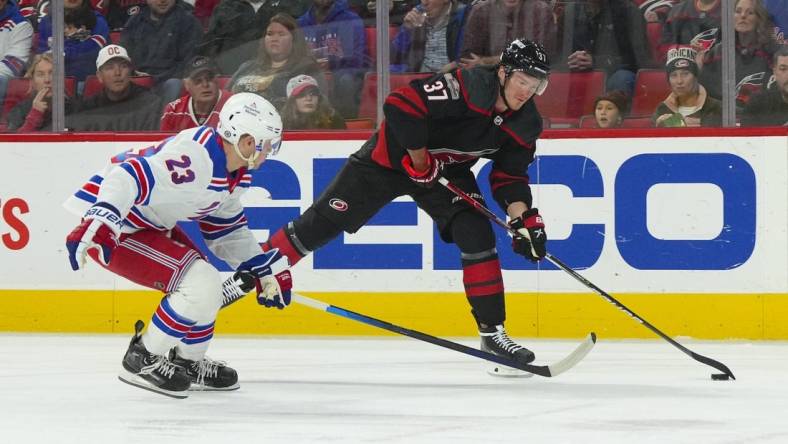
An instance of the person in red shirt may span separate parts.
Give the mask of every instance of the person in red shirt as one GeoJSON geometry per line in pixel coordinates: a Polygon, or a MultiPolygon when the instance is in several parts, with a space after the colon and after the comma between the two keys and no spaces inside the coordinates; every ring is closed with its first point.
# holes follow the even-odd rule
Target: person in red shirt
{"type": "Polygon", "coordinates": [[[187,66],[184,84],[187,94],[167,104],[161,117],[160,130],[165,131],[177,131],[202,125],[215,127],[222,107],[232,93],[220,88],[217,77],[219,71],[217,66],[210,58],[202,56],[195,56],[187,66]]]}

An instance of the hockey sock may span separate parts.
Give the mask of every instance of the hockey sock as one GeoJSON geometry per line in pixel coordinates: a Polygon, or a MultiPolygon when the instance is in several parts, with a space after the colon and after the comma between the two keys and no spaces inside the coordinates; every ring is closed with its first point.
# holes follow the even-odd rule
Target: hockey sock
{"type": "Polygon", "coordinates": [[[463,281],[467,298],[472,308],[472,312],[480,328],[502,324],[505,318],[504,289],[500,264],[495,245],[495,238],[490,223],[485,217],[470,211],[465,211],[457,214],[451,224],[452,238],[460,249],[463,269],[463,281]]]}
{"type": "Polygon", "coordinates": [[[180,357],[194,361],[199,361],[203,359],[213,336],[215,322],[204,325],[193,325],[190,330],[181,340],[177,347],[177,352],[180,357]]]}
{"type": "Polygon", "coordinates": [[[197,260],[190,266],[175,289],[164,298],[154,314],[151,323],[142,338],[143,343],[151,353],[166,355],[174,346],[179,345],[179,352],[182,351],[192,357],[202,358],[213,335],[213,328],[217,313],[222,302],[221,276],[215,268],[203,260],[197,260]]]}
{"type": "Polygon", "coordinates": [[[195,322],[179,314],[172,303],[178,301],[171,301],[169,296],[165,296],[153,316],[151,322],[142,337],[142,341],[148,351],[154,354],[159,355],[166,356],[170,350],[183,339],[195,324],[195,322]]]}
{"type": "Polygon", "coordinates": [[[467,298],[472,308],[472,312],[481,328],[502,324],[505,319],[504,289],[499,259],[497,255],[478,261],[466,259],[464,254],[463,261],[463,281],[467,298]]]}

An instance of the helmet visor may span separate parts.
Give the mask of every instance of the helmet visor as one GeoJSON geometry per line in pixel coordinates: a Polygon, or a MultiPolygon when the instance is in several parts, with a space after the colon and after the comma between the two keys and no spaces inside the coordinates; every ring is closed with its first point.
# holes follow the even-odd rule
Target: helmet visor
{"type": "Polygon", "coordinates": [[[520,76],[509,76],[515,79],[519,84],[528,89],[535,94],[541,96],[545,91],[549,83],[548,77],[544,76],[537,77],[524,70],[515,70],[511,73],[519,72],[525,75],[520,76]]]}
{"type": "Polygon", "coordinates": [[[535,90],[535,94],[540,96],[544,93],[548,86],[549,82],[547,77],[539,79],[538,80],[539,82],[535,90]]]}

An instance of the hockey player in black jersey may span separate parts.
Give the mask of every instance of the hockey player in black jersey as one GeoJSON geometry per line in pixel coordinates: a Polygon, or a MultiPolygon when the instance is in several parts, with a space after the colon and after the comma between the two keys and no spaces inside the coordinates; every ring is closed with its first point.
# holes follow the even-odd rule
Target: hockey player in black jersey
{"type": "Polygon", "coordinates": [[[276,248],[288,258],[291,266],[307,254],[329,242],[342,232],[354,233],[384,206],[399,196],[408,195],[436,221],[443,241],[455,243],[460,248],[465,291],[480,333],[482,349],[526,363],[534,361],[534,353],[510,340],[504,329],[505,312],[503,279],[490,220],[472,209],[443,186],[434,186],[442,175],[467,193],[477,197],[481,194],[471,168],[481,157],[494,162],[489,178],[494,198],[510,217],[510,225],[520,234],[513,239],[513,250],[534,262],[545,257],[546,236],[542,219],[533,204],[526,168],[533,161],[536,141],[542,129],[542,120],[532,100],[533,95],[544,93],[549,75],[549,61],[543,46],[527,40],[517,38],[507,46],[497,66],[462,69],[411,82],[409,86],[393,91],[384,103],[385,119],[376,133],[349,160],[316,202],[299,217],[275,233],[264,245],[265,250],[276,248]]]}

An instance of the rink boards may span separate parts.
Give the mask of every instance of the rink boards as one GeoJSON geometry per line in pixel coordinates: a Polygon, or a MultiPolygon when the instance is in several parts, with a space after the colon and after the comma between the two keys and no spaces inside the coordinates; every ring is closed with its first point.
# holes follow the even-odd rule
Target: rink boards
{"type": "MultiPolygon", "coordinates": [[[[588,138],[580,133],[547,134],[538,144],[538,160],[529,168],[536,203],[547,225],[549,251],[668,334],[706,338],[788,339],[788,141],[783,130],[744,131],[722,130],[666,133],[623,132],[612,138],[588,138]]],[[[0,331],[53,331],[108,332],[130,331],[134,319],[147,319],[162,295],[140,288],[91,264],[84,272],[70,271],[63,241],[78,219],[61,208],[62,201],[118,152],[153,142],[151,135],[95,135],[5,136],[0,142],[0,331]]],[[[431,220],[408,198],[391,203],[355,235],[344,235],[298,264],[294,271],[295,289],[316,298],[411,328],[443,336],[473,335],[473,326],[462,291],[462,276],[456,248],[440,241],[431,220]]],[[[510,252],[506,235],[499,229],[499,249],[507,293],[508,328],[515,336],[578,337],[593,329],[603,338],[654,336],[563,272],[543,263],[540,270],[510,252]]],[[[290,135],[281,152],[254,175],[251,191],[244,197],[250,225],[260,240],[307,208],[364,139],[348,135],[290,135]]],[[[250,298],[225,311],[217,321],[217,331],[227,333],[336,335],[381,333],[371,328],[298,306],[282,311],[262,309],[250,298]]],[[[503,216],[489,194],[489,163],[480,163],[474,168],[489,206],[503,216]]],[[[228,267],[211,258],[224,271],[228,267]]]]}

